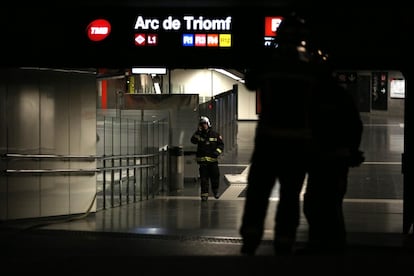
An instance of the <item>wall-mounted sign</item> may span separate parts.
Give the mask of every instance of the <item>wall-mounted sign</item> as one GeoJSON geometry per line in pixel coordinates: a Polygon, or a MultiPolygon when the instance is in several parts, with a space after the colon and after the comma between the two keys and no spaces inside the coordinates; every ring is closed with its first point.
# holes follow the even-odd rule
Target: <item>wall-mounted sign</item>
{"type": "Polygon", "coordinates": [[[108,37],[111,31],[111,25],[107,20],[103,19],[97,19],[93,21],[87,26],[86,30],[88,37],[91,41],[101,41],[108,37]]]}
{"type": "Polygon", "coordinates": [[[144,66],[193,66],[202,63],[212,67],[223,64],[227,66],[235,66],[239,63],[246,66],[267,58],[270,51],[277,46],[277,35],[279,26],[283,19],[282,11],[277,10],[270,13],[252,9],[247,17],[244,10],[232,9],[202,8],[183,8],[159,9],[151,8],[129,9],[107,9],[98,9],[86,10],[79,16],[82,20],[82,31],[88,25],[87,31],[88,35],[81,43],[76,43],[80,48],[83,42],[85,47],[89,47],[88,52],[99,63],[103,61],[117,64],[128,60],[131,66],[138,64],[144,66]],[[105,18],[106,22],[94,19],[105,18]],[[164,53],[168,53],[167,57],[164,53]]]}
{"type": "Polygon", "coordinates": [[[372,77],[371,75],[372,80],[371,89],[371,103],[372,109],[383,110],[387,110],[388,108],[388,72],[372,72],[372,77]]]}
{"type": "Polygon", "coordinates": [[[232,47],[232,16],[218,17],[211,17],[187,15],[181,16],[152,17],[148,16],[138,15],[134,24],[134,41],[136,46],[156,46],[160,43],[163,43],[163,38],[165,43],[171,43],[185,47],[232,47]],[[175,41],[171,41],[171,36],[167,37],[166,33],[173,33],[177,33],[175,41]]]}
{"type": "Polygon", "coordinates": [[[394,78],[390,80],[390,97],[393,98],[405,98],[405,81],[404,79],[394,78]]]}
{"type": "Polygon", "coordinates": [[[279,26],[283,20],[283,16],[266,16],[265,18],[264,31],[264,46],[267,47],[276,47],[275,40],[277,35],[277,31],[279,27],[279,26]]]}
{"type": "Polygon", "coordinates": [[[172,30],[199,31],[231,31],[231,25],[232,19],[230,15],[225,18],[206,18],[202,16],[195,17],[193,16],[184,16],[180,18],[169,16],[163,19],[148,17],[149,18],[139,15],[135,23],[134,30],[160,30],[168,31],[172,30]]]}

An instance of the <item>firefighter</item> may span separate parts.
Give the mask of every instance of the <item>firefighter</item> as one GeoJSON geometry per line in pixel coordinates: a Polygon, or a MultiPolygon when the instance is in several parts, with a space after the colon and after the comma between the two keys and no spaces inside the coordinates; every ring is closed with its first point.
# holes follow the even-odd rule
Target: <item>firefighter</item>
{"type": "Polygon", "coordinates": [[[304,213],[309,225],[307,252],[315,252],[320,249],[332,252],[343,252],[346,243],[345,226],[342,208],[343,200],[346,190],[349,167],[359,166],[364,160],[363,152],[359,150],[362,132],[362,122],[357,108],[350,94],[339,86],[332,77],[333,72],[324,52],[309,43],[311,37],[303,20],[294,14],[284,18],[278,29],[279,38],[272,51],[267,67],[251,70],[246,76],[246,87],[259,93],[261,110],[256,131],[255,146],[251,161],[244,210],[240,232],[243,240],[242,253],[248,255],[254,255],[263,235],[264,222],[270,194],[276,181],[279,180],[279,198],[275,218],[273,246],[276,254],[293,254],[297,230],[300,220],[300,193],[307,174],[308,178],[304,199],[304,213]]]}
{"type": "Polygon", "coordinates": [[[364,152],[360,150],[361,141],[363,130],[363,124],[355,101],[351,94],[337,83],[335,79],[327,71],[312,100],[314,108],[312,115],[313,128],[312,161],[309,166],[307,184],[303,203],[303,211],[308,223],[308,240],[305,248],[302,253],[344,254],[346,250],[347,240],[345,220],[343,210],[343,202],[348,184],[348,176],[350,168],[360,166],[365,159],[364,152]]]}
{"type": "Polygon", "coordinates": [[[199,166],[200,186],[200,195],[202,201],[207,201],[209,196],[210,184],[211,182],[211,190],[215,199],[219,199],[219,188],[220,172],[218,164],[218,158],[222,153],[224,148],[224,144],[222,136],[217,131],[213,130],[209,118],[205,116],[201,116],[199,120],[198,127],[191,138],[191,143],[192,143],[197,145],[196,160],[199,166]]]}
{"type": "Polygon", "coordinates": [[[261,241],[264,230],[264,223],[269,203],[269,198],[274,187],[278,180],[279,199],[274,220],[274,233],[273,246],[276,254],[291,254],[296,240],[296,233],[300,220],[300,193],[307,174],[312,137],[312,132],[310,120],[312,107],[310,103],[315,71],[312,63],[310,63],[311,56],[306,47],[306,33],[302,27],[303,23],[300,18],[293,15],[283,20],[277,32],[279,38],[274,49],[269,50],[269,56],[266,62],[247,71],[245,77],[245,84],[247,88],[259,94],[260,113],[256,129],[254,145],[248,177],[245,202],[240,233],[243,241],[241,253],[245,255],[254,255],[261,241]]]}

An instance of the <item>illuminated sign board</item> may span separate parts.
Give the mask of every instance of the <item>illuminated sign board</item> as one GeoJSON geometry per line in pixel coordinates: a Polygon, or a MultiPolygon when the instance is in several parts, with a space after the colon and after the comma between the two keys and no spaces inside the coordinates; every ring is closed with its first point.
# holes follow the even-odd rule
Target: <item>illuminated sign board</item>
{"type": "Polygon", "coordinates": [[[156,18],[146,18],[142,16],[138,16],[135,25],[134,29],[139,30],[157,30],[161,28],[163,30],[179,30],[183,27],[187,31],[193,31],[212,30],[217,31],[221,30],[230,31],[231,29],[231,22],[232,18],[229,16],[224,19],[211,19],[200,16],[197,19],[193,16],[183,16],[182,20],[169,16],[166,18],[161,20],[156,18]]]}
{"type": "Polygon", "coordinates": [[[267,57],[270,51],[277,46],[277,34],[279,26],[283,19],[282,13],[274,12],[265,13],[252,10],[248,17],[244,11],[223,9],[205,8],[201,9],[193,8],[158,9],[148,9],[108,10],[91,11],[84,15],[84,20],[88,35],[85,40],[85,47],[92,47],[87,51],[97,59],[113,60],[115,64],[123,62],[126,58],[133,65],[148,66],[152,65],[167,66],[191,66],[203,63],[211,67],[223,64],[227,66],[234,64],[256,64],[263,57],[267,57]],[[102,22],[99,18],[106,18],[106,23],[102,22]],[[113,55],[116,50],[117,55],[113,55]]]}
{"type": "Polygon", "coordinates": [[[275,39],[277,35],[277,31],[280,25],[283,20],[283,17],[279,16],[266,16],[265,18],[264,31],[264,46],[267,47],[274,47],[276,46],[275,42],[276,43],[275,39]]]}
{"type": "Polygon", "coordinates": [[[148,16],[138,15],[135,21],[134,28],[134,41],[136,46],[157,46],[161,39],[167,39],[167,36],[163,36],[163,33],[170,32],[174,32],[179,34],[175,39],[175,41],[168,41],[171,43],[185,47],[232,47],[232,16],[218,17],[211,17],[187,15],[181,16],[152,17],[148,16]]]}
{"type": "Polygon", "coordinates": [[[391,98],[405,98],[405,81],[404,79],[400,79],[396,78],[398,79],[391,79],[390,82],[390,94],[391,98]]]}
{"type": "Polygon", "coordinates": [[[107,20],[103,19],[98,19],[93,21],[88,25],[86,29],[88,37],[91,41],[101,41],[108,37],[111,31],[111,26],[109,22],[107,20]]]}
{"type": "MultiPolygon", "coordinates": [[[[240,46],[252,43],[266,48],[276,47],[276,38],[278,28],[284,17],[278,15],[270,16],[251,17],[250,20],[237,20],[237,14],[212,15],[208,13],[204,14],[187,14],[153,15],[149,14],[137,14],[128,16],[131,35],[130,40],[135,47],[151,47],[163,45],[167,48],[174,48],[178,47],[187,48],[191,47],[220,48],[232,48],[238,40],[234,40],[236,33],[238,37],[242,36],[251,37],[251,39],[242,38],[243,42],[240,46]],[[259,45],[251,41],[253,39],[257,40],[259,38],[259,45]],[[260,42],[260,28],[262,29],[262,42],[260,42]],[[233,27],[235,21],[239,24],[233,27]]],[[[105,39],[109,34],[111,30],[111,26],[108,21],[102,19],[98,19],[91,22],[87,28],[88,38],[93,41],[100,41],[105,39]]],[[[128,32],[126,24],[124,25],[124,33],[128,32]]]]}

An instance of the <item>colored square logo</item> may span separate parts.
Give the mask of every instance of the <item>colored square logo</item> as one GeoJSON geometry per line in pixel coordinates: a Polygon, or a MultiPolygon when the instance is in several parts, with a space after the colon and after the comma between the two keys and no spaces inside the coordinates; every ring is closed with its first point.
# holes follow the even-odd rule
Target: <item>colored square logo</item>
{"type": "Polygon", "coordinates": [[[146,35],[141,33],[137,33],[139,34],[135,34],[134,37],[135,45],[138,46],[145,46],[146,44],[146,35]]]}
{"type": "Polygon", "coordinates": [[[195,34],[194,39],[195,39],[194,44],[197,47],[203,47],[207,45],[207,43],[206,34],[195,34]]]}
{"type": "Polygon", "coordinates": [[[232,34],[220,34],[219,37],[219,46],[222,47],[230,47],[232,46],[231,35],[232,34]]]}
{"type": "Polygon", "coordinates": [[[158,35],[156,34],[148,34],[147,37],[147,45],[150,46],[154,46],[158,45],[158,35]]]}
{"type": "Polygon", "coordinates": [[[219,35],[217,34],[207,34],[207,46],[210,47],[218,47],[219,45],[219,35]]]}
{"type": "Polygon", "coordinates": [[[273,37],[277,36],[277,30],[279,26],[283,19],[284,18],[280,16],[277,16],[273,17],[265,17],[265,26],[264,35],[267,36],[273,37]]]}
{"type": "Polygon", "coordinates": [[[192,34],[183,34],[182,37],[182,46],[194,46],[194,35],[192,34]]]}

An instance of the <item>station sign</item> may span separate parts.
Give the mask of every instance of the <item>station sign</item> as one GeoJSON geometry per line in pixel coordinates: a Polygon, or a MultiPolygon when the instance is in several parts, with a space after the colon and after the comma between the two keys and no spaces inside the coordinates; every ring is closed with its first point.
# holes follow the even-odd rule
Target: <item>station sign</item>
{"type": "Polygon", "coordinates": [[[107,20],[103,19],[97,19],[93,21],[87,26],[86,30],[88,37],[91,41],[101,41],[108,37],[111,31],[111,25],[107,20]]]}
{"type": "MultiPolygon", "coordinates": [[[[265,15],[257,17],[251,16],[246,18],[240,19],[230,13],[220,15],[202,14],[198,13],[192,14],[191,13],[168,15],[148,15],[144,13],[138,13],[134,16],[129,16],[131,19],[129,23],[123,27],[132,31],[131,36],[128,38],[134,46],[141,47],[149,47],[167,44],[173,47],[207,47],[230,48],[234,46],[235,41],[234,36],[245,36],[253,39],[257,39],[259,33],[263,34],[263,41],[261,44],[265,47],[272,47],[275,42],[278,28],[284,17],[278,15],[274,16],[265,15]]],[[[108,36],[111,30],[111,22],[104,19],[94,19],[87,25],[87,30],[88,38],[92,41],[102,41],[108,36]]],[[[243,45],[236,45],[236,47],[245,46],[252,41],[244,38],[243,45]]]]}
{"type": "Polygon", "coordinates": [[[232,16],[220,17],[210,17],[189,15],[185,15],[180,17],[168,16],[163,18],[153,17],[147,17],[142,15],[138,15],[134,25],[135,32],[134,36],[135,46],[157,46],[159,42],[164,37],[159,33],[166,32],[178,32],[179,34],[174,41],[169,41],[169,43],[176,44],[185,47],[232,47],[232,16]]]}
{"type": "Polygon", "coordinates": [[[275,48],[278,28],[283,19],[282,15],[277,12],[266,13],[253,11],[249,14],[243,11],[223,9],[175,9],[171,10],[157,9],[130,9],[119,13],[108,11],[104,13],[99,13],[99,17],[93,17],[92,13],[85,24],[87,32],[86,40],[88,40],[87,47],[91,47],[89,52],[98,57],[103,55],[108,59],[112,57],[112,53],[116,52],[118,56],[113,58],[122,58],[126,56],[135,59],[139,58],[139,62],[149,66],[149,60],[156,65],[163,65],[183,63],[188,65],[206,63],[211,65],[220,64],[233,64],[258,62],[262,56],[267,54],[266,49],[275,48]],[[107,24],[103,24],[102,18],[106,20],[107,24]]]}
{"type": "Polygon", "coordinates": [[[263,42],[264,47],[273,47],[273,48],[277,46],[276,43],[277,31],[280,25],[283,20],[283,16],[265,16],[264,19],[264,44],[263,42]]]}

